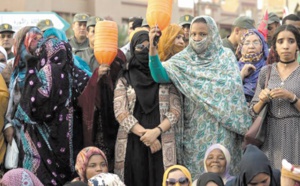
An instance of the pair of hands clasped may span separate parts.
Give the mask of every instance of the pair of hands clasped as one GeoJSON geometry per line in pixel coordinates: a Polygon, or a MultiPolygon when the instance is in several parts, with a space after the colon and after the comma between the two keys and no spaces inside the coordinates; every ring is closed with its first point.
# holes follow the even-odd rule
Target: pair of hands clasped
{"type": "Polygon", "coordinates": [[[276,88],[271,90],[266,88],[261,91],[259,95],[259,99],[264,103],[268,103],[269,102],[273,99],[281,99],[292,100],[294,96],[294,94],[283,88],[276,88]]]}
{"type": "Polygon", "coordinates": [[[159,140],[156,138],[158,138],[160,134],[160,130],[156,127],[157,128],[149,129],[144,129],[144,131],[142,131],[143,134],[140,139],[143,143],[151,149],[151,152],[152,154],[161,150],[161,144],[159,140]]]}

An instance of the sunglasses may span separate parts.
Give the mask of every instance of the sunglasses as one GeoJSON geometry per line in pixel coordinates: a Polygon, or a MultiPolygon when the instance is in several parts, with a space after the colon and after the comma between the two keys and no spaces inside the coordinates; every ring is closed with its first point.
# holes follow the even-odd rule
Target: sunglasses
{"type": "Polygon", "coordinates": [[[177,183],[179,183],[181,185],[188,184],[189,182],[188,178],[184,177],[182,177],[177,180],[173,178],[170,178],[166,180],[166,182],[167,186],[173,186],[177,183]]]}

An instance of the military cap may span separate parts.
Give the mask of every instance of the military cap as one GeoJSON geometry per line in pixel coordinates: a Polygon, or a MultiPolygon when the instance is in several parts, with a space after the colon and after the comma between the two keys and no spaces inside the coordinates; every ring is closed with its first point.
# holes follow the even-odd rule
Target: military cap
{"type": "Polygon", "coordinates": [[[192,21],[194,17],[190,15],[184,15],[180,17],[179,21],[179,25],[182,26],[186,24],[191,24],[192,21]]]}
{"type": "Polygon", "coordinates": [[[237,17],[233,23],[233,26],[246,29],[255,29],[254,23],[255,25],[255,23],[253,19],[247,16],[239,16],[238,19],[237,17]]]}
{"type": "Polygon", "coordinates": [[[274,22],[280,23],[280,19],[279,18],[275,13],[271,12],[268,14],[268,24],[269,24],[276,23],[274,22]]]}
{"type": "Polygon", "coordinates": [[[86,27],[88,28],[90,26],[95,26],[98,21],[103,21],[104,19],[100,17],[96,16],[91,16],[93,17],[89,17],[89,19],[88,19],[86,27]]]}
{"type": "Polygon", "coordinates": [[[89,18],[90,17],[86,14],[84,13],[79,13],[75,15],[73,19],[73,23],[76,22],[87,22],[89,18]]]}
{"type": "Polygon", "coordinates": [[[11,25],[7,23],[4,23],[0,25],[0,33],[5,32],[9,32],[14,33],[16,32],[12,30],[12,26],[11,25]]]}
{"type": "Polygon", "coordinates": [[[55,27],[54,26],[53,22],[49,19],[43,19],[45,20],[40,20],[37,24],[37,26],[40,30],[44,32],[46,30],[49,28],[55,27]]]}

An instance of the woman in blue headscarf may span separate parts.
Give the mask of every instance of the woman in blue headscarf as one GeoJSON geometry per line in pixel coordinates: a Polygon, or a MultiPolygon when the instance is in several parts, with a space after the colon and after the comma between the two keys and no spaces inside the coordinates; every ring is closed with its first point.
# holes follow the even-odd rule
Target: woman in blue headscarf
{"type": "Polygon", "coordinates": [[[264,41],[264,37],[255,29],[249,29],[242,37],[241,42],[238,47],[236,53],[239,59],[238,65],[241,71],[242,81],[243,79],[244,93],[247,101],[249,104],[254,95],[259,74],[262,67],[265,66],[268,55],[268,44],[264,41]]]}
{"type": "Polygon", "coordinates": [[[234,168],[241,156],[241,148],[242,136],[251,124],[251,120],[246,103],[243,91],[241,76],[233,53],[222,46],[222,42],[215,22],[211,17],[203,16],[194,18],[191,24],[190,37],[189,45],[182,51],[175,55],[165,62],[161,63],[158,57],[156,49],[153,45],[153,39],[155,35],[158,35],[157,30],[153,28],[150,32],[150,54],[149,52],[150,63],[149,63],[152,76],[156,82],[164,83],[171,82],[175,85],[184,96],[184,128],[178,130],[179,132],[175,135],[181,135],[183,140],[181,157],[189,157],[181,159],[182,163],[190,170],[193,176],[198,173],[204,170],[202,157],[209,146],[215,143],[220,143],[227,146],[233,157],[232,163],[234,168]]]}

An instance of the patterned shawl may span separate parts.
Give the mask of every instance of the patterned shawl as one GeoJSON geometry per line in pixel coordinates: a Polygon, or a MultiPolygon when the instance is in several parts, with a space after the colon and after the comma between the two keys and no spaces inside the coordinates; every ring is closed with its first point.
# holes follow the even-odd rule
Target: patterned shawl
{"type": "Polygon", "coordinates": [[[251,64],[253,65],[257,68],[254,72],[244,79],[244,91],[245,95],[254,96],[256,86],[258,78],[258,76],[262,67],[265,66],[267,57],[268,57],[269,52],[268,50],[268,46],[264,39],[264,38],[260,32],[255,29],[249,29],[242,37],[242,38],[241,42],[238,47],[236,53],[239,59],[240,59],[238,63],[239,67],[241,71],[245,64],[251,64]],[[243,46],[244,43],[246,39],[246,38],[251,35],[256,35],[259,37],[263,47],[262,46],[262,51],[256,54],[248,54],[242,55],[241,53],[243,46]]]}
{"type": "Polygon", "coordinates": [[[40,181],[33,173],[26,169],[20,168],[16,168],[18,169],[13,169],[4,174],[4,175],[0,183],[8,186],[12,186],[16,185],[21,186],[43,186],[43,185],[40,181]]]}
{"type": "Polygon", "coordinates": [[[89,184],[89,185],[94,186],[125,186],[125,185],[118,176],[119,175],[108,173],[101,173],[99,174],[94,176],[88,180],[89,184]]]}
{"type": "Polygon", "coordinates": [[[162,35],[159,40],[158,47],[158,51],[159,57],[161,61],[165,61],[177,53],[181,51],[185,48],[185,46],[179,47],[181,46],[177,46],[174,44],[176,37],[180,34],[184,35],[183,34],[183,31],[181,27],[177,24],[172,24],[162,31],[162,35]]]}
{"type": "Polygon", "coordinates": [[[222,151],[226,159],[226,169],[222,176],[222,181],[223,179],[224,184],[228,181],[234,178],[234,177],[229,174],[230,169],[231,157],[231,156],[227,148],[220,144],[215,144],[211,146],[207,149],[207,150],[205,154],[204,161],[204,166],[205,172],[208,172],[206,165],[206,163],[205,163],[209,154],[210,154],[210,152],[216,149],[218,149],[222,151]]]}
{"type": "Polygon", "coordinates": [[[77,172],[79,176],[79,180],[82,181],[87,182],[86,177],[86,170],[88,163],[89,160],[91,156],[96,155],[101,155],[106,162],[107,164],[107,159],[105,155],[100,149],[96,147],[90,146],[91,147],[87,147],[80,151],[78,155],[77,156],[75,167],[76,171],[77,172]]]}
{"type": "MultiPolygon", "coordinates": [[[[225,127],[235,125],[235,127],[239,128],[240,124],[251,125],[251,118],[249,114],[244,95],[241,78],[234,54],[228,49],[223,47],[221,39],[215,22],[210,16],[203,16],[194,18],[193,22],[201,17],[205,19],[209,30],[205,45],[208,47],[205,52],[197,55],[192,46],[193,39],[190,39],[190,44],[181,52],[177,54],[162,64],[165,68],[170,78],[177,88],[189,99],[201,106],[199,112],[208,112],[220,123],[225,127]]],[[[237,133],[237,129],[233,129],[237,133]]]]}

